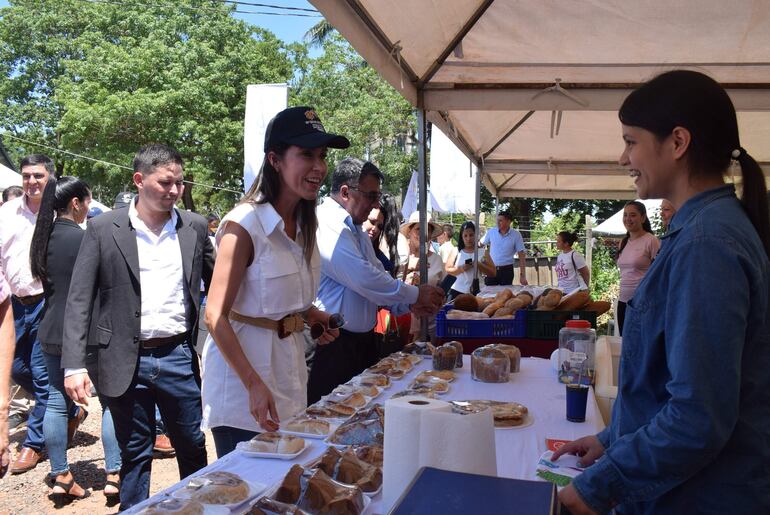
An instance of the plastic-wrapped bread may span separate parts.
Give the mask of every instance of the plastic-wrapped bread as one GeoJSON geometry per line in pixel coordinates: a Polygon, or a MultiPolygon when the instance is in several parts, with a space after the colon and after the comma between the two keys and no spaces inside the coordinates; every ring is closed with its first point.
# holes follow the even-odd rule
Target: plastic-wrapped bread
{"type": "Polygon", "coordinates": [[[520,371],[521,353],[519,348],[513,345],[503,344],[492,344],[487,346],[489,347],[500,350],[505,353],[508,357],[510,361],[510,373],[517,373],[520,371]]]}
{"type": "Polygon", "coordinates": [[[435,349],[433,356],[433,370],[454,370],[457,358],[457,352],[456,348],[450,345],[443,345],[435,349]]]}
{"type": "Polygon", "coordinates": [[[457,353],[455,364],[455,368],[462,368],[463,364],[463,351],[464,351],[462,343],[458,341],[450,341],[443,345],[454,347],[457,353]]]}
{"type": "Polygon", "coordinates": [[[487,346],[476,349],[471,356],[471,371],[473,379],[481,382],[492,383],[503,383],[509,381],[510,369],[510,359],[503,351],[487,346]]]}

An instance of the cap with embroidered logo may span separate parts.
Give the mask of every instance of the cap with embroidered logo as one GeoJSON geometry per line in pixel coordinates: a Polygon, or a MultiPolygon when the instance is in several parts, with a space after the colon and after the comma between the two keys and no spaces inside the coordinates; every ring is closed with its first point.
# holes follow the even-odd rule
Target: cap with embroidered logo
{"type": "Polygon", "coordinates": [[[315,110],[311,107],[300,106],[285,109],[277,114],[268,124],[265,135],[264,150],[266,152],[277,143],[295,145],[305,148],[327,147],[344,149],[350,146],[349,140],[343,136],[326,132],[315,110]]]}

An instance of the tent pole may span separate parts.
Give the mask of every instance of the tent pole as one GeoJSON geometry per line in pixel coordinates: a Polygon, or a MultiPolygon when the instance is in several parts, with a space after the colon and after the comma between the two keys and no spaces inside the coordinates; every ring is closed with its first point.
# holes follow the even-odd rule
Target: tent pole
{"type": "MultiPolygon", "coordinates": [[[[476,173],[475,203],[474,207],[475,217],[475,225],[476,229],[475,234],[475,242],[473,251],[474,275],[471,288],[471,293],[476,294],[480,291],[480,282],[478,266],[479,256],[479,240],[481,232],[480,223],[480,200],[481,180],[482,170],[481,166],[477,166],[476,173]]],[[[458,237],[462,239],[462,234],[458,237]]]]}
{"type": "MultiPolygon", "coordinates": [[[[427,189],[428,185],[427,168],[427,117],[424,109],[417,110],[418,132],[418,206],[420,222],[420,249],[419,268],[420,284],[425,284],[428,276],[427,251],[427,244],[428,240],[427,235],[428,228],[427,219],[428,208],[427,203],[427,189]]],[[[420,324],[419,341],[427,341],[428,337],[428,321],[427,317],[421,317],[420,324]]]]}
{"type": "MultiPolygon", "coordinates": [[[[590,215],[585,215],[586,237],[585,256],[588,269],[590,272],[592,269],[592,219],[590,215]]],[[[590,289],[590,285],[588,285],[590,289]]]]}

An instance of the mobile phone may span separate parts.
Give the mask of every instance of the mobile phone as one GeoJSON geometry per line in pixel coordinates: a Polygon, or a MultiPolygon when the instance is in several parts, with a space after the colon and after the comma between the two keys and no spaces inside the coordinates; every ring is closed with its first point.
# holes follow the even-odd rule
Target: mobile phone
{"type": "Polygon", "coordinates": [[[465,264],[471,264],[473,263],[473,259],[471,258],[469,258],[465,260],[465,264]]]}

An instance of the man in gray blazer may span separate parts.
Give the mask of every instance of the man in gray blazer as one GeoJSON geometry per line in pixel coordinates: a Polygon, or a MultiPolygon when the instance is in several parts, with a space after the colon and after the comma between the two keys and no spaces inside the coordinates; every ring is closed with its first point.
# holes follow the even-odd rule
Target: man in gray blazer
{"type": "Polygon", "coordinates": [[[112,413],[122,461],[120,497],[122,511],[148,498],[156,420],[154,406],[158,405],[176,453],[181,479],[206,465],[205,437],[200,429],[201,416],[200,381],[197,357],[192,346],[196,340],[201,278],[208,288],[213,268],[213,249],[204,217],[174,207],[183,190],[182,158],[177,151],[164,145],[153,144],[140,148],[133,161],[133,179],[139,193],[130,206],[103,214],[90,222],[79,251],[67,300],[62,356],[67,394],[77,402],[87,403],[91,384],[85,365],[86,348],[95,296],[99,296],[100,309],[92,337],[99,345],[97,390],[105,397],[112,413]]]}

